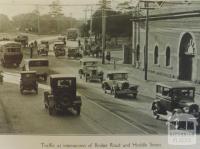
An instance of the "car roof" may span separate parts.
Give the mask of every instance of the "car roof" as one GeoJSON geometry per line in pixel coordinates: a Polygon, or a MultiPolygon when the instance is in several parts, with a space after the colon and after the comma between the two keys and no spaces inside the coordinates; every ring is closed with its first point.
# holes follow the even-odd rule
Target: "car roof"
{"type": "Polygon", "coordinates": [[[42,40],[39,42],[50,42],[47,40],[42,40]]]}
{"type": "Polygon", "coordinates": [[[31,73],[36,73],[36,71],[21,71],[20,73],[22,74],[31,73]]]}
{"type": "Polygon", "coordinates": [[[195,88],[194,85],[190,84],[192,83],[187,82],[173,81],[170,81],[166,82],[160,82],[155,84],[157,85],[164,86],[168,88],[195,88]]]}
{"type": "Polygon", "coordinates": [[[54,74],[49,76],[51,77],[50,78],[54,79],[57,78],[55,79],[60,78],[76,78],[75,75],[69,74],[54,74]]]}
{"type": "Polygon", "coordinates": [[[124,71],[110,71],[106,74],[119,74],[123,73],[124,74],[128,74],[128,72],[124,71]]]}
{"type": "Polygon", "coordinates": [[[54,44],[64,44],[64,42],[62,41],[55,41],[54,44]]]}
{"type": "Polygon", "coordinates": [[[98,60],[94,58],[84,58],[80,59],[80,62],[98,62],[98,60]]]}
{"type": "Polygon", "coordinates": [[[38,59],[24,59],[24,61],[39,61],[37,60],[42,61],[40,60],[44,61],[48,61],[48,59],[40,58],[36,58],[38,59]]]}
{"type": "Polygon", "coordinates": [[[21,43],[13,41],[9,41],[5,40],[7,41],[0,41],[0,45],[13,44],[21,45],[21,43]]]}

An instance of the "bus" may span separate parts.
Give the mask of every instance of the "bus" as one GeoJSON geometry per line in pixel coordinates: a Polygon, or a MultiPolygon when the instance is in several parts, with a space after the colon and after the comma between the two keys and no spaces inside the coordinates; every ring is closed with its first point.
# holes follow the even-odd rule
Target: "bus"
{"type": "Polygon", "coordinates": [[[73,41],[77,40],[77,39],[79,35],[79,30],[76,28],[69,28],[67,31],[67,40],[72,40],[73,41]]]}
{"type": "Polygon", "coordinates": [[[23,54],[21,50],[21,44],[13,41],[0,41],[0,59],[1,63],[4,67],[10,65],[15,65],[17,67],[19,66],[22,60],[23,56],[23,54]]]}

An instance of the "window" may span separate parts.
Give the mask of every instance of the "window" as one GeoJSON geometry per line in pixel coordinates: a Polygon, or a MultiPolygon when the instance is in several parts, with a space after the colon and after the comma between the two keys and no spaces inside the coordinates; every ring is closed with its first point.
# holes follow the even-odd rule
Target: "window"
{"type": "Polygon", "coordinates": [[[158,64],[158,46],[155,47],[154,56],[154,64],[158,64]]]}
{"type": "Polygon", "coordinates": [[[37,61],[29,61],[29,67],[34,67],[47,66],[49,65],[48,60],[39,60],[37,61]]]}
{"type": "Polygon", "coordinates": [[[170,48],[169,45],[166,49],[166,66],[170,66],[170,48]]]}
{"type": "Polygon", "coordinates": [[[139,61],[140,59],[140,45],[137,45],[136,52],[136,60],[139,61]]]}

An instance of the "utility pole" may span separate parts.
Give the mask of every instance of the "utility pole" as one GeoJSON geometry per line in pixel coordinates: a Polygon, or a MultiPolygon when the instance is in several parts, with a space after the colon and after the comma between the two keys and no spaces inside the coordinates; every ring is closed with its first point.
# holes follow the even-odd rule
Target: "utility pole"
{"type": "Polygon", "coordinates": [[[92,36],[93,21],[93,9],[91,5],[91,14],[90,27],[90,40],[92,36]]]}
{"type": "Polygon", "coordinates": [[[72,13],[70,13],[70,28],[72,28],[72,13]]]}
{"type": "Polygon", "coordinates": [[[105,8],[106,10],[106,3],[107,1],[106,0],[102,0],[102,64],[105,64],[105,52],[106,38],[106,13],[105,8]]]}
{"type": "MultiPolygon", "coordinates": [[[[134,23],[134,66],[136,66],[136,62],[137,52],[136,48],[137,38],[137,24],[135,20],[134,23]]],[[[135,11],[136,9],[136,7],[133,13],[133,16],[136,17],[137,17],[137,12],[135,11]]]]}
{"type": "Polygon", "coordinates": [[[148,78],[147,79],[148,67],[148,42],[149,28],[149,11],[150,9],[154,9],[155,8],[150,8],[149,5],[149,3],[154,3],[154,1],[142,0],[139,2],[144,2],[144,6],[146,7],[140,9],[146,9],[146,19],[145,17],[146,23],[145,27],[146,33],[145,45],[144,54],[144,68],[145,74],[144,79],[147,80],[148,78]]]}
{"type": "Polygon", "coordinates": [[[148,40],[149,26],[149,7],[148,9],[149,4],[146,0],[145,4],[146,12],[146,37],[145,44],[146,42],[145,46],[146,44],[145,49],[145,70],[144,68],[145,72],[145,80],[147,80],[148,65],[148,40]]]}
{"type": "Polygon", "coordinates": [[[37,21],[37,25],[38,35],[40,32],[40,18],[39,5],[37,3],[36,7],[37,21]]]}

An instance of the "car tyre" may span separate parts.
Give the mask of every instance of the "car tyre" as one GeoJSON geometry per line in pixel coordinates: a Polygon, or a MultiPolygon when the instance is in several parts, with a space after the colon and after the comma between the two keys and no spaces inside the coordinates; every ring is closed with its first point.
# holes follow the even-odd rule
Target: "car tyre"
{"type": "Polygon", "coordinates": [[[79,106],[76,107],[76,112],[77,116],[79,116],[81,111],[81,107],[79,106]]]}
{"type": "Polygon", "coordinates": [[[154,103],[152,107],[153,115],[155,119],[159,119],[159,114],[158,116],[160,109],[160,107],[158,103],[154,103]]]}

